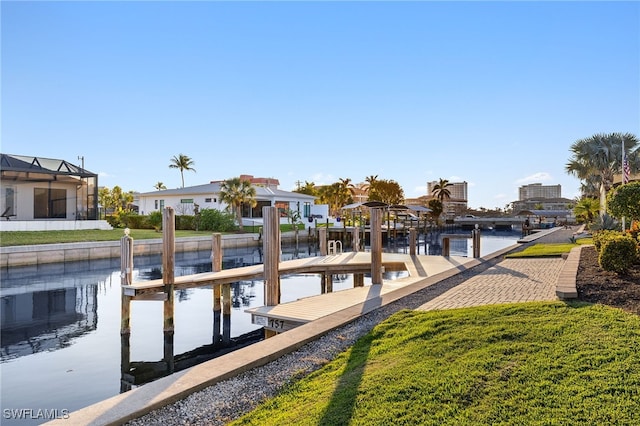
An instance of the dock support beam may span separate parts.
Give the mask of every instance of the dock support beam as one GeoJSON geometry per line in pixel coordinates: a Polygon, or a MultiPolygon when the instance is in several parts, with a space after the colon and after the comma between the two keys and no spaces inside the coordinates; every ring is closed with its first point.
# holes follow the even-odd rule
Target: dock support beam
{"type": "Polygon", "coordinates": [[[360,231],[359,227],[354,227],[352,230],[352,251],[357,253],[360,249],[360,231]]]}
{"type": "Polygon", "coordinates": [[[322,227],[321,228],[317,228],[318,232],[318,236],[319,246],[320,256],[325,256],[328,254],[327,243],[327,236],[328,228],[322,227]]]}
{"type": "Polygon", "coordinates": [[[371,249],[371,276],[372,284],[382,284],[382,237],[381,233],[382,217],[382,209],[378,208],[371,208],[371,225],[370,229],[371,249]]]}
{"type": "Polygon", "coordinates": [[[163,265],[162,270],[164,290],[166,297],[164,304],[164,331],[173,333],[174,329],[174,292],[175,274],[174,270],[175,262],[175,214],[172,207],[166,207],[163,213],[163,265]]]}
{"type": "Polygon", "coordinates": [[[480,246],[481,248],[480,240],[480,236],[481,232],[477,224],[476,227],[472,232],[472,240],[473,258],[480,258],[480,246]]]}
{"type": "MultiPolygon", "coordinates": [[[[129,372],[130,368],[130,311],[131,297],[124,294],[121,289],[121,385],[120,389],[121,393],[131,389],[131,385],[126,383],[124,379],[129,372]]],[[[125,228],[124,235],[121,239],[121,285],[130,285],[132,282],[133,260],[133,239],[129,235],[129,228],[125,228]]]]}
{"type": "MultiPolygon", "coordinates": [[[[133,258],[133,238],[129,236],[129,227],[124,230],[125,235],[121,239],[121,285],[128,285],[132,284],[133,258]]],[[[125,295],[121,289],[121,334],[130,334],[130,309],[131,297],[125,295]]]]}
{"type": "MultiPolygon", "coordinates": [[[[263,207],[264,235],[263,243],[264,263],[265,295],[265,306],[277,306],[280,302],[280,282],[279,273],[280,251],[280,238],[279,219],[276,207],[272,206],[263,207]]],[[[265,329],[265,338],[274,336],[276,332],[265,329]]]]}
{"type": "Polygon", "coordinates": [[[231,307],[231,283],[226,283],[221,285],[222,307],[222,315],[223,331],[222,335],[224,344],[229,344],[231,341],[230,337],[231,329],[230,331],[231,307]]]}
{"type": "Polygon", "coordinates": [[[416,255],[416,250],[417,232],[415,228],[411,227],[409,230],[409,237],[410,251],[410,255],[412,256],[416,255]]]}
{"type": "Polygon", "coordinates": [[[364,274],[360,273],[354,273],[353,275],[354,287],[363,287],[364,285],[364,274]]]}
{"type": "MultiPolygon", "coordinates": [[[[221,311],[222,307],[221,300],[221,285],[214,285],[212,286],[213,300],[213,344],[219,343],[221,339],[220,328],[221,330],[221,311]]],[[[211,257],[212,263],[212,272],[218,272],[222,270],[222,236],[219,232],[212,234],[212,253],[211,257]]]]}
{"type": "Polygon", "coordinates": [[[163,213],[163,264],[162,271],[165,296],[164,305],[164,356],[163,358],[167,365],[167,370],[170,375],[174,372],[174,295],[175,273],[175,213],[172,207],[166,207],[163,213]]]}

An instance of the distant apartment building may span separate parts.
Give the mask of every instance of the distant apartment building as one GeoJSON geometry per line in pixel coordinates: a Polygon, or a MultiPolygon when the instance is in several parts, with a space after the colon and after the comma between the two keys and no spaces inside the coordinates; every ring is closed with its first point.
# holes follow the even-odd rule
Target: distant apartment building
{"type": "Polygon", "coordinates": [[[531,210],[571,210],[573,203],[572,199],[562,198],[561,193],[561,185],[543,185],[540,183],[526,185],[519,187],[519,200],[512,203],[514,211],[531,210]]]}
{"type": "MultiPolygon", "coordinates": [[[[446,215],[458,215],[464,213],[468,207],[468,183],[464,181],[462,182],[450,182],[450,185],[445,188],[449,191],[450,197],[443,200],[443,210],[446,215]]],[[[434,188],[439,182],[437,181],[427,182],[427,195],[429,199],[433,199],[433,192],[434,188]]]]}
{"type": "Polygon", "coordinates": [[[533,183],[535,184],[524,185],[519,188],[519,201],[523,201],[536,198],[542,198],[546,199],[557,198],[561,198],[561,185],[543,185],[540,183],[533,183]]]}

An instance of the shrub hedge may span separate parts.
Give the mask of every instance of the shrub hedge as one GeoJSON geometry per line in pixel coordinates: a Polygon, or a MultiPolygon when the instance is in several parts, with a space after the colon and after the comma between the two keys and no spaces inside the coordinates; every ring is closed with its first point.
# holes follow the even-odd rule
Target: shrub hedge
{"type": "Polygon", "coordinates": [[[599,264],[604,270],[624,274],[636,263],[640,261],[640,252],[637,240],[630,235],[626,235],[616,231],[601,231],[593,234],[594,245],[598,253],[598,258],[599,264]]]}
{"type": "MultiPolygon", "coordinates": [[[[229,213],[223,212],[213,209],[203,209],[197,216],[191,215],[175,215],[176,230],[202,230],[216,232],[230,232],[237,229],[234,215],[229,213]]],[[[162,213],[156,210],[148,215],[140,215],[131,211],[122,211],[106,217],[107,222],[115,228],[123,228],[128,227],[132,229],[154,229],[158,231],[162,230],[162,213]]]]}

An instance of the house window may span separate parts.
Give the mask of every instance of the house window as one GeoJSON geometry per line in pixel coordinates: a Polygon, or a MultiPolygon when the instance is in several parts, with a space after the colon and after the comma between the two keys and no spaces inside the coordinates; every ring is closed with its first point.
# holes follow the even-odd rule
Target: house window
{"type": "Polygon", "coordinates": [[[160,210],[164,210],[165,203],[164,200],[160,200],[160,210]]]}
{"type": "Polygon", "coordinates": [[[270,201],[258,201],[255,207],[251,208],[247,204],[243,204],[243,209],[242,211],[243,217],[248,217],[259,218],[263,217],[262,212],[262,208],[266,206],[270,206],[271,205],[270,201]]]}
{"type": "Polygon", "coordinates": [[[212,202],[212,198],[205,198],[205,203],[210,203],[212,202]]]}
{"type": "Polygon", "coordinates": [[[34,218],[38,219],[51,218],[66,218],[67,214],[67,202],[66,189],[48,188],[34,188],[34,218]]]}
{"type": "Polygon", "coordinates": [[[289,203],[287,202],[279,201],[275,201],[275,206],[277,209],[280,217],[285,217],[287,216],[287,212],[289,209],[289,203]]]}
{"type": "Polygon", "coordinates": [[[182,199],[181,198],[180,203],[185,204],[193,204],[194,200],[192,199],[182,199]]]}
{"type": "Polygon", "coordinates": [[[5,187],[4,200],[2,216],[7,218],[16,215],[16,211],[15,206],[16,206],[15,199],[15,189],[12,187],[5,187]]]}
{"type": "Polygon", "coordinates": [[[158,210],[158,200],[154,200],[154,209],[157,210],[158,210]]]}
{"type": "Polygon", "coordinates": [[[305,202],[304,205],[304,210],[303,217],[307,217],[311,216],[311,206],[309,202],[305,202]]]}

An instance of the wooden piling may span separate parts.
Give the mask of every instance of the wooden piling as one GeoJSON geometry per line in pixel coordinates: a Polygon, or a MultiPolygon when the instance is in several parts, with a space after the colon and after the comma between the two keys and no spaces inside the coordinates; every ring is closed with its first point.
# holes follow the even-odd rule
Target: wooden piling
{"type": "Polygon", "coordinates": [[[409,237],[410,253],[408,253],[412,256],[416,255],[416,250],[417,232],[415,228],[411,227],[409,230],[409,237]]]}
{"type": "Polygon", "coordinates": [[[353,276],[354,287],[363,287],[364,285],[364,274],[360,273],[354,273],[353,276]]]}
{"type": "Polygon", "coordinates": [[[371,251],[371,276],[372,284],[382,284],[382,237],[381,233],[382,215],[382,210],[379,208],[371,208],[371,225],[370,229],[371,251]]]}
{"type": "Polygon", "coordinates": [[[328,228],[323,227],[321,228],[317,228],[318,232],[319,247],[320,255],[325,257],[328,253],[327,242],[327,236],[328,228]]]}
{"type": "Polygon", "coordinates": [[[473,258],[479,258],[480,256],[480,250],[481,246],[480,241],[480,234],[481,232],[478,226],[476,225],[477,228],[472,231],[472,242],[473,254],[473,258]]]}
{"type": "MultiPolygon", "coordinates": [[[[278,213],[276,207],[272,206],[265,206],[263,209],[264,233],[263,244],[264,262],[265,306],[277,306],[280,302],[280,282],[279,273],[280,251],[280,234],[278,213]]],[[[265,338],[271,337],[277,333],[265,329],[265,338]]]]}
{"type": "Polygon", "coordinates": [[[163,327],[165,332],[174,332],[174,293],[175,273],[174,269],[175,265],[175,213],[173,207],[165,207],[163,214],[163,266],[162,270],[164,289],[166,298],[164,302],[164,316],[163,327]]]}
{"type": "MultiPolygon", "coordinates": [[[[128,285],[132,284],[133,258],[133,238],[129,236],[129,227],[124,230],[125,235],[121,239],[121,285],[128,285]]],[[[121,334],[130,334],[130,309],[131,297],[125,295],[121,290],[121,334]]]]}
{"type": "Polygon", "coordinates": [[[276,207],[271,206],[263,207],[264,231],[263,251],[264,255],[265,299],[266,306],[274,306],[280,304],[279,273],[280,251],[280,239],[279,220],[276,207]]]}
{"type": "Polygon", "coordinates": [[[352,230],[352,250],[357,253],[360,249],[360,231],[359,227],[354,226],[352,230]]]}
{"type": "Polygon", "coordinates": [[[331,273],[323,273],[322,276],[323,277],[325,293],[329,293],[333,292],[333,274],[331,273]]]}
{"type": "Polygon", "coordinates": [[[450,255],[450,241],[449,237],[443,237],[442,240],[442,255],[446,257],[449,257],[450,255]]]}
{"type": "Polygon", "coordinates": [[[223,328],[222,339],[225,344],[230,344],[230,327],[231,305],[231,283],[226,283],[221,285],[222,305],[222,318],[223,328]]]}
{"type": "Polygon", "coordinates": [[[132,387],[131,383],[127,379],[130,374],[130,333],[121,333],[121,379],[120,392],[123,393],[129,391],[132,387]]]}
{"type": "MultiPolygon", "coordinates": [[[[213,285],[212,291],[213,295],[213,343],[215,344],[221,341],[221,311],[222,307],[221,300],[221,285],[213,285]]],[[[212,272],[218,272],[222,270],[222,260],[223,256],[222,251],[222,236],[219,232],[212,234],[212,253],[211,257],[212,263],[212,272]]]]}

